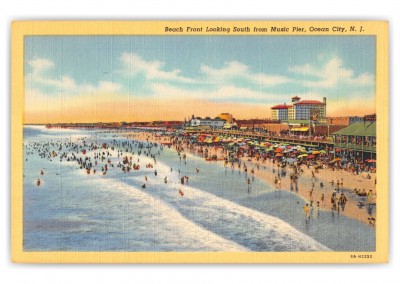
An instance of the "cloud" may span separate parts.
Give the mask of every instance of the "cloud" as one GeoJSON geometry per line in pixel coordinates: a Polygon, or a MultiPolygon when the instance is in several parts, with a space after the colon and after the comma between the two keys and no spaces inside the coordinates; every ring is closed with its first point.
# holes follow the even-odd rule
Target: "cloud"
{"type": "MultiPolygon", "coordinates": [[[[167,70],[164,62],[153,60],[148,61],[133,53],[123,53],[118,57],[123,67],[110,72],[122,72],[127,78],[115,77],[125,83],[132,80],[127,86],[122,83],[109,81],[99,81],[91,83],[80,83],[66,74],[55,75],[56,64],[48,59],[38,58],[28,61],[29,67],[25,79],[26,111],[30,113],[32,121],[36,115],[47,114],[43,119],[57,118],[61,121],[75,118],[84,113],[82,105],[91,106],[92,116],[91,120],[121,120],[120,111],[124,112],[124,120],[139,113],[150,119],[160,119],[184,117],[188,113],[213,116],[220,112],[230,111],[239,117],[251,117],[255,115],[262,117],[268,117],[272,105],[290,102],[290,97],[297,95],[303,99],[317,99],[328,98],[328,113],[337,115],[344,114],[344,108],[348,113],[360,106],[359,113],[373,109],[370,105],[374,97],[374,77],[367,72],[356,76],[354,71],[344,65],[340,58],[334,57],[320,65],[314,64],[297,65],[290,68],[287,76],[254,72],[251,67],[238,61],[228,61],[218,68],[204,64],[194,67],[198,73],[191,78],[185,77],[179,69],[167,70]],[[306,80],[299,80],[299,75],[303,75],[306,80]],[[134,79],[135,76],[142,76],[139,80],[134,79]]],[[[140,115],[134,118],[140,121],[140,115]]],[[[81,120],[90,119],[82,116],[81,120]]]]}
{"type": "Polygon", "coordinates": [[[33,89],[33,85],[39,85],[43,87],[49,87],[54,89],[53,92],[62,92],[66,94],[78,95],[84,93],[112,93],[118,91],[122,89],[122,85],[113,82],[107,81],[99,81],[97,85],[89,84],[79,84],[72,78],[67,75],[63,75],[59,78],[54,78],[48,74],[56,65],[50,60],[42,58],[37,58],[27,62],[32,67],[32,71],[26,75],[25,82],[26,89],[28,90],[27,94],[29,94],[29,90],[33,89]]]}
{"type": "Polygon", "coordinates": [[[169,84],[157,83],[159,84],[152,84],[150,89],[146,95],[141,97],[147,97],[150,99],[155,99],[161,101],[168,102],[189,99],[196,99],[211,102],[240,102],[244,104],[251,104],[258,103],[262,104],[267,103],[275,103],[276,101],[283,102],[289,100],[291,95],[285,95],[274,93],[270,93],[260,90],[253,90],[248,88],[229,85],[213,85],[209,88],[193,89],[195,88],[185,88],[181,86],[173,86],[169,84]]]}
{"type": "Polygon", "coordinates": [[[157,60],[149,61],[144,60],[143,58],[133,53],[124,52],[121,56],[120,59],[123,64],[123,68],[122,72],[128,76],[134,76],[138,74],[144,74],[148,80],[161,80],[181,82],[186,83],[190,83],[195,82],[191,79],[185,77],[181,75],[181,70],[177,69],[170,71],[164,71],[165,63],[157,60]]]}
{"type": "Polygon", "coordinates": [[[343,66],[343,62],[339,57],[334,57],[321,67],[309,64],[293,66],[294,67],[289,68],[289,71],[304,76],[310,76],[315,78],[317,80],[304,80],[303,85],[307,87],[318,88],[326,88],[326,89],[339,87],[337,85],[343,85],[347,84],[349,86],[353,85],[362,86],[370,86],[374,84],[374,76],[368,73],[364,73],[358,76],[354,76],[354,71],[350,69],[343,66]]]}
{"type": "Polygon", "coordinates": [[[34,58],[36,59],[29,60],[28,63],[32,68],[33,69],[32,73],[36,74],[39,73],[44,70],[50,69],[54,67],[54,63],[51,61],[47,59],[39,58],[34,58]]]}
{"type": "Polygon", "coordinates": [[[233,81],[236,79],[242,79],[247,81],[252,84],[259,86],[266,86],[277,85],[287,83],[292,80],[287,77],[279,75],[274,75],[262,73],[257,73],[251,72],[249,67],[246,65],[237,61],[231,61],[229,62],[225,62],[224,66],[220,68],[214,68],[210,66],[205,65],[201,65],[200,70],[206,77],[207,81],[217,82],[215,83],[222,82],[233,81]]]}

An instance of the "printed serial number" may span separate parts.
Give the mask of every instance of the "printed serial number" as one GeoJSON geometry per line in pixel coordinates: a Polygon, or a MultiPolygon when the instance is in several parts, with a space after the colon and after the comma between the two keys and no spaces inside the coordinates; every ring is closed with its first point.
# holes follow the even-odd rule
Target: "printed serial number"
{"type": "Polygon", "coordinates": [[[373,256],[369,254],[355,255],[354,254],[349,256],[352,258],[372,258],[373,256]]]}

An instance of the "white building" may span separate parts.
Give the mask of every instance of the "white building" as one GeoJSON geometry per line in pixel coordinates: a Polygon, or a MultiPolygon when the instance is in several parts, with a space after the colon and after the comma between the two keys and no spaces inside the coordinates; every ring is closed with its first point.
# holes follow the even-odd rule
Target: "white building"
{"type": "Polygon", "coordinates": [[[308,120],[311,118],[318,121],[322,122],[326,120],[326,98],[324,97],[322,102],[315,100],[305,100],[301,101],[299,97],[296,96],[292,98],[292,105],[278,105],[271,108],[272,112],[272,119],[283,120],[308,120]]]}
{"type": "Polygon", "coordinates": [[[225,123],[227,121],[218,117],[217,117],[213,119],[209,117],[204,118],[204,119],[200,117],[194,117],[194,115],[192,115],[192,117],[189,122],[190,126],[194,127],[201,126],[209,126],[213,129],[221,129],[223,128],[225,123]]]}
{"type": "Polygon", "coordinates": [[[286,103],[282,105],[278,105],[271,108],[272,112],[272,120],[287,120],[288,118],[288,109],[290,107],[286,105],[286,103]]]}

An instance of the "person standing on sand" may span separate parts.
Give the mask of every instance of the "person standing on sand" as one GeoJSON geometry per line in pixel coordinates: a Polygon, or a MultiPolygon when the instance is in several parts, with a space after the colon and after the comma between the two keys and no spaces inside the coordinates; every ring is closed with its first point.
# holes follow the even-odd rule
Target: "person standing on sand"
{"type": "Polygon", "coordinates": [[[339,204],[341,205],[342,209],[343,212],[347,201],[346,195],[345,197],[344,193],[341,193],[340,197],[339,198],[339,204]]]}
{"type": "Polygon", "coordinates": [[[276,175],[275,177],[274,183],[275,185],[275,189],[279,188],[278,187],[278,179],[276,175]]]}
{"type": "Polygon", "coordinates": [[[310,206],[313,206],[313,190],[312,188],[309,192],[310,206]]]}
{"type": "Polygon", "coordinates": [[[325,197],[323,193],[322,194],[320,200],[321,206],[324,207],[325,203],[325,197]]]}
{"type": "Polygon", "coordinates": [[[303,207],[304,212],[306,219],[310,219],[310,208],[307,202],[303,207]]]}
{"type": "Polygon", "coordinates": [[[331,199],[332,211],[336,210],[336,197],[335,199],[336,194],[334,191],[331,196],[331,199]]]}

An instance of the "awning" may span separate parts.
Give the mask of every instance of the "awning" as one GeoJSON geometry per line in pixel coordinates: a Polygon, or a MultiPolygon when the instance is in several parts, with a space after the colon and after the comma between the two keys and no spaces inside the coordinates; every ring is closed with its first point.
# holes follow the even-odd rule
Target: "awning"
{"type": "Polygon", "coordinates": [[[302,127],[298,128],[293,128],[289,130],[294,131],[307,132],[309,129],[309,127],[302,127]]]}

